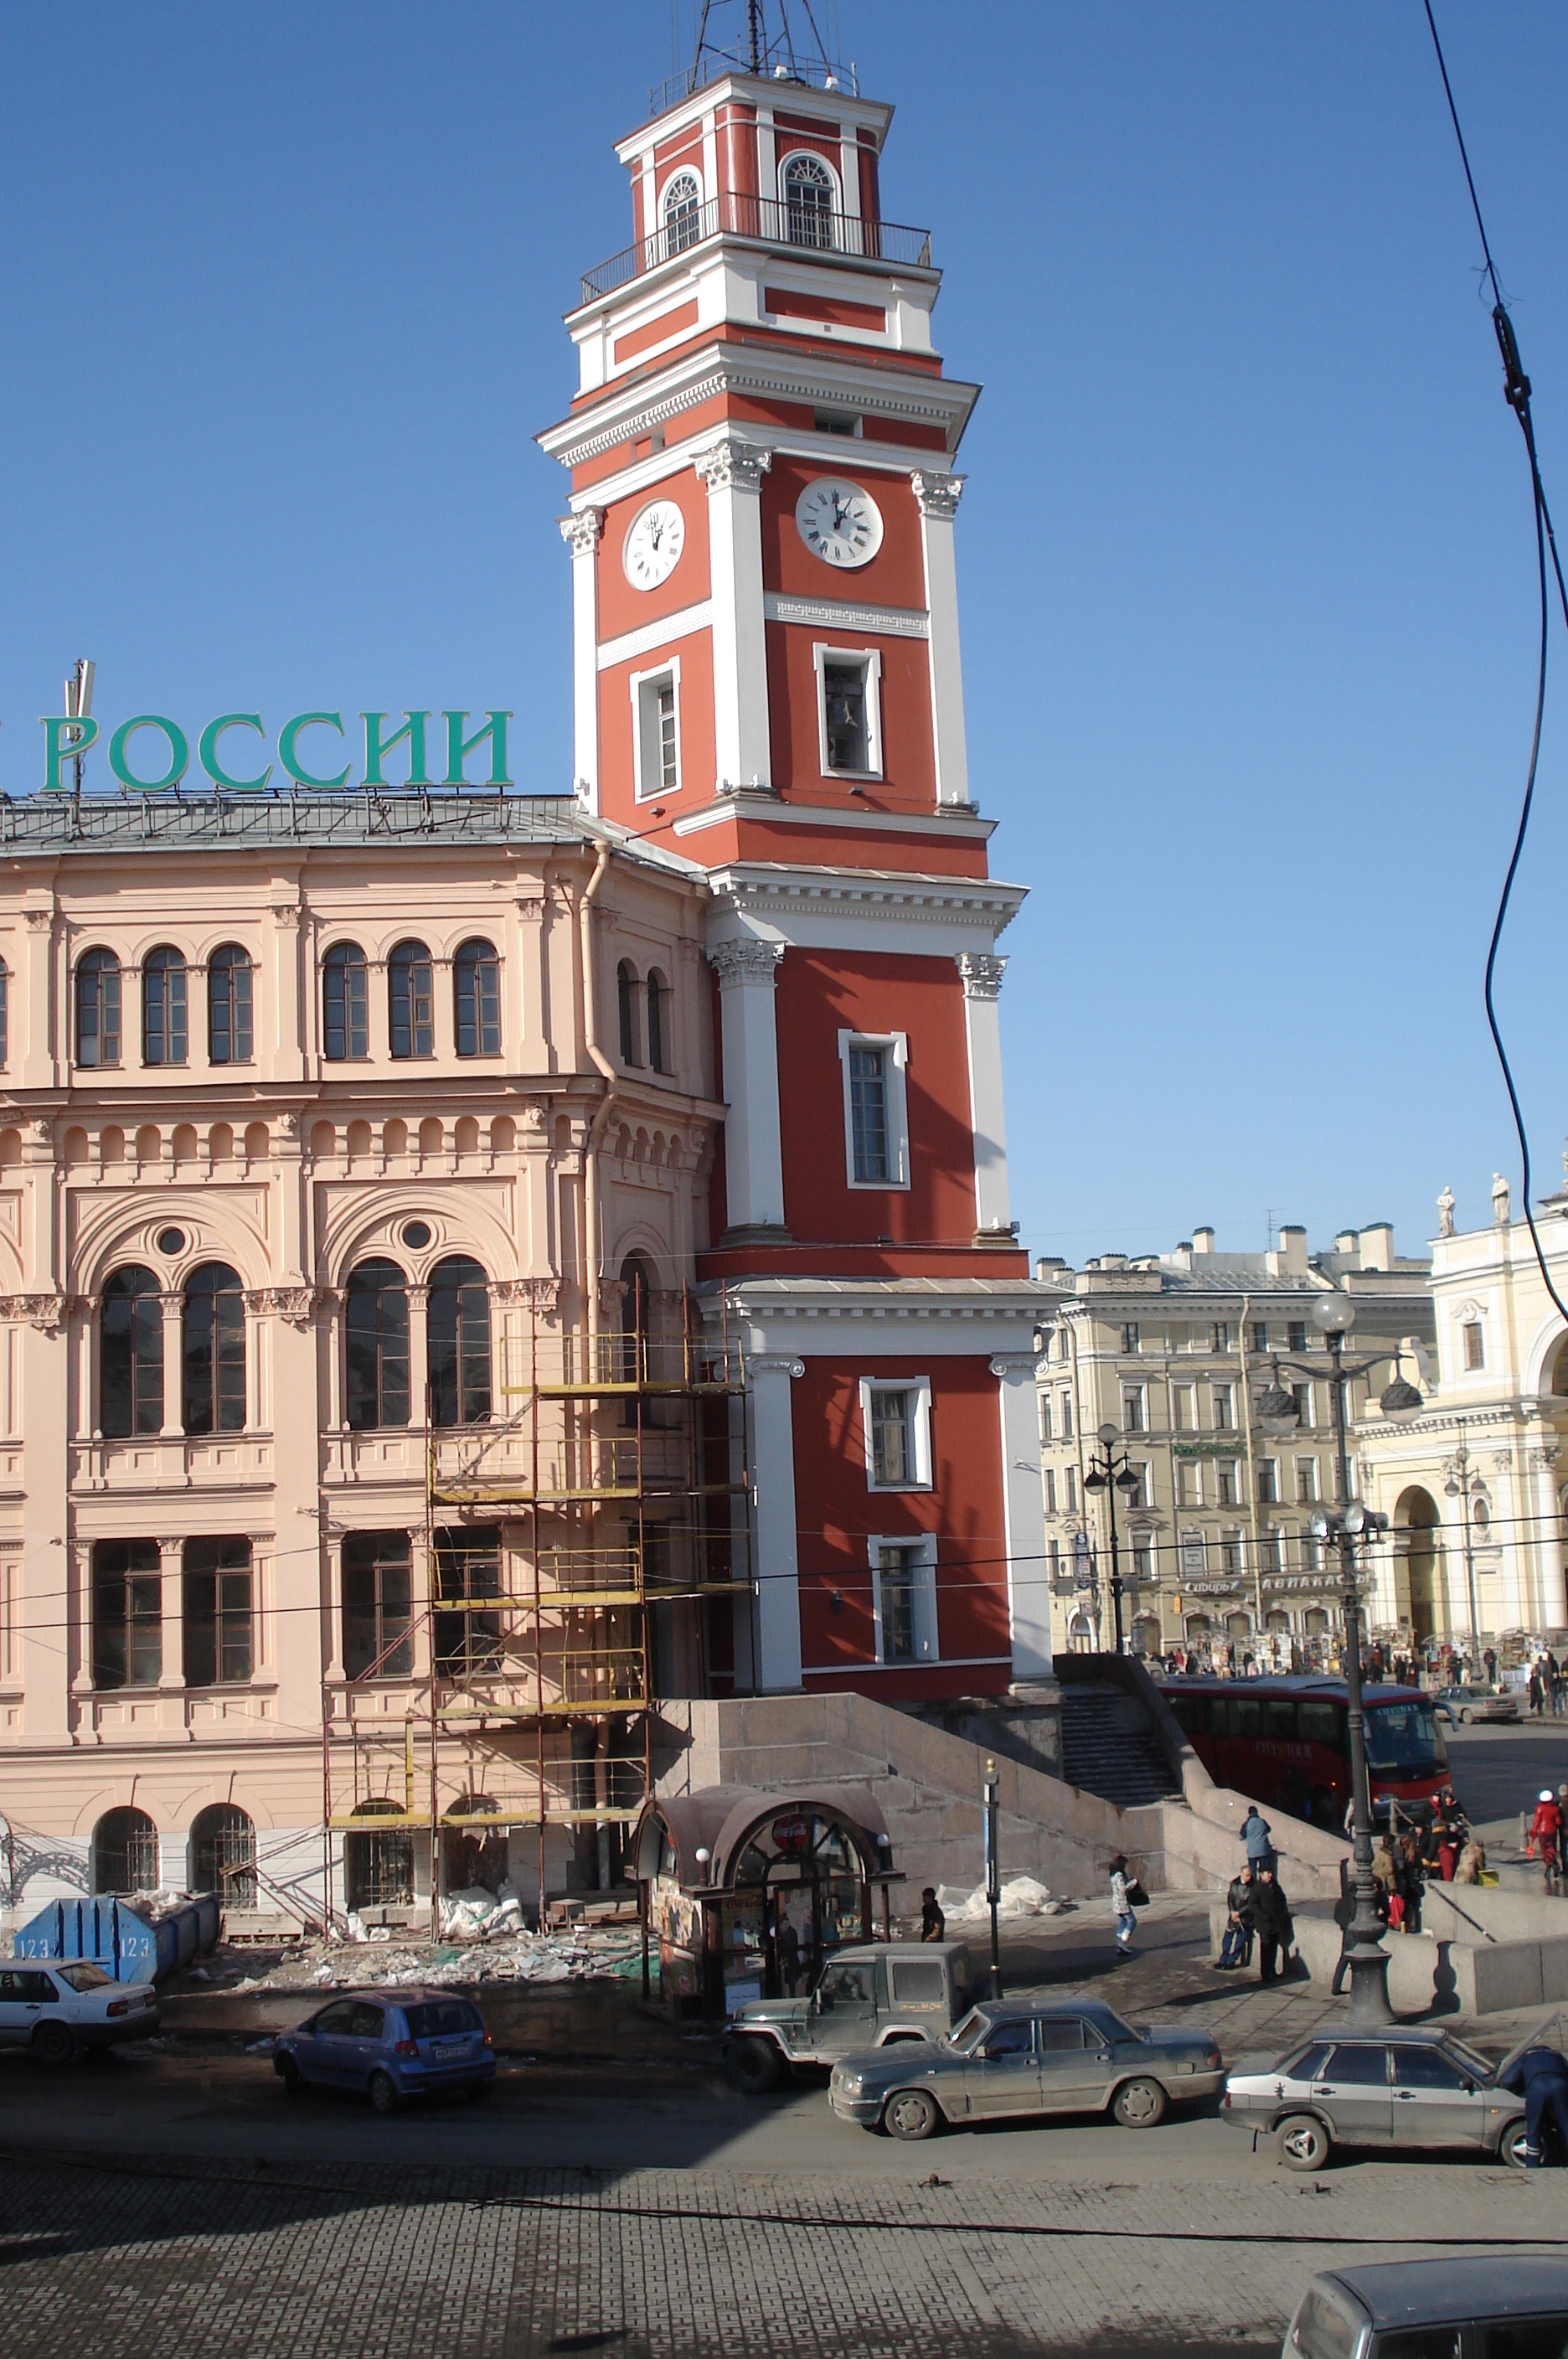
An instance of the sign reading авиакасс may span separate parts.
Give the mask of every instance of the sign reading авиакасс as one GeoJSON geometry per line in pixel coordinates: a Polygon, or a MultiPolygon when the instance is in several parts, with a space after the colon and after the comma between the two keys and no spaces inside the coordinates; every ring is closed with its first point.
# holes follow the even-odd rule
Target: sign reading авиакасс
{"type": "MultiPolygon", "coordinates": [[[[498,790],[514,785],[506,767],[506,726],[510,711],[489,711],[479,728],[466,735],[467,712],[445,711],[445,775],[432,778],[429,770],[430,711],[404,712],[401,726],[387,734],[388,712],[363,712],[364,762],[359,786],[370,790],[479,785],[498,790]],[[408,747],[408,777],[389,782],[382,772],[386,757],[404,744],[408,747]],[[488,743],[489,776],[470,781],[464,765],[488,743]]],[[[119,724],[107,742],[108,764],[120,788],[141,794],[177,788],[190,766],[190,740],[179,723],[162,714],[137,714],[119,724]],[[131,766],[131,740],[139,731],[161,732],[169,757],[160,775],[144,777],[131,766]]],[[[302,734],[312,729],[347,736],[340,712],[312,711],[293,715],[278,733],[277,763],[295,787],[332,792],[349,786],[353,762],[326,776],[307,766],[299,747],[302,734]]],[[[256,793],[267,788],[275,766],[269,760],[258,776],[236,777],[226,768],[219,748],[225,731],[245,730],[266,743],[267,734],[258,712],[227,712],[210,722],[199,734],[197,752],[201,768],[217,789],[228,793],[256,793]]],[[[46,736],[45,794],[70,791],[76,779],[61,772],[99,745],[100,724],[92,716],[39,716],[46,736]]],[[[326,764],[342,746],[326,747],[319,737],[313,741],[312,760],[326,764]]]]}

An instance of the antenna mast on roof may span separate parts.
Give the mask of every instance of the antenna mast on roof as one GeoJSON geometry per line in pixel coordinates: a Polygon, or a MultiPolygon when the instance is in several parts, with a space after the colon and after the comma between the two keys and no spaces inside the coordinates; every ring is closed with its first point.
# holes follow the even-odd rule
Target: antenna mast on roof
{"type": "MultiPolygon", "coordinates": [[[[715,0],[702,0],[688,82],[689,89],[696,89],[716,70],[737,66],[757,77],[772,73],[788,79],[826,81],[839,71],[830,57],[809,0],[799,0],[810,29],[814,56],[802,69],[794,47],[787,0],[773,0],[777,29],[770,37],[766,0],[745,0],[745,32],[736,38],[732,50],[707,40],[707,27],[715,0]]],[[[728,0],[716,0],[721,8],[728,0]]]]}

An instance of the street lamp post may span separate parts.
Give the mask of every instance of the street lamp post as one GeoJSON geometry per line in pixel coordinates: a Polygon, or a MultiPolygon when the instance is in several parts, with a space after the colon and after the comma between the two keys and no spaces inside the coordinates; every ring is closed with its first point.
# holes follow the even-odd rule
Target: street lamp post
{"type": "Polygon", "coordinates": [[[1142,1477],[1134,1471],[1124,1449],[1118,1463],[1115,1446],[1120,1438],[1119,1429],[1108,1421],[1096,1430],[1101,1451],[1091,1454],[1083,1481],[1085,1490],[1106,1495],[1109,1516],[1109,1538],[1111,1556],[1111,1587],[1116,1653],[1123,1653],[1124,1640],[1121,1605],[1122,1593],[1115,1497],[1117,1488],[1130,1500],[1142,1491],[1142,1477]]]}
{"type": "Polygon", "coordinates": [[[1472,1522],[1475,1496],[1484,1489],[1481,1476],[1470,1473],[1464,1419],[1460,1419],[1460,1441],[1444,1485],[1445,1496],[1462,1500],[1464,1550],[1473,1654],[1479,1662],[1479,1634],[1472,1538],[1472,1522]]]}
{"type": "Polygon", "coordinates": [[[985,1802],[985,1842],[987,1900],[989,1908],[991,1937],[991,1997],[999,2000],[1003,1995],[999,1952],[999,1920],[1000,1883],[999,1862],[999,1778],[995,1758],[987,1757],[982,1784],[985,1802]]]}
{"type": "MultiPolygon", "coordinates": [[[[1388,1956],[1382,1946],[1372,1862],[1372,1820],[1366,1755],[1361,1660],[1361,1603],[1355,1559],[1356,1544],[1387,1527],[1387,1518],[1350,1499],[1344,1385],[1349,1379],[1370,1371],[1387,1353],[1351,1364],[1344,1360],[1344,1341],[1354,1321],[1354,1305],[1336,1291],[1319,1299],[1312,1320],[1325,1340],[1330,1364],[1301,1363],[1301,1373],[1328,1375],[1333,1398],[1337,1471],[1337,1506],[1312,1518],[1313,1537],[1334,1541],[1339,1554],[1350,1757],[1356,1908],[1349,1929],[1350,2022],[1356,2025],[1386,2024],[1393,2020],[1387,1987],[1388,1956]]],[[[1273,1384],[1258,1404],[1260,1419],[1269,1431],[1283,1436],[1294,1431],[1300,1414],[1292,1396],[1279,1383],[1277,1366],[1273,1384]]],[[[1395,1376],[1379,1398],[1385,1415],[1399,1421],[1415,1415],[1422,1406],[1421,1394],[1399,1375],[1397,1357],[1395,1376]]]]}

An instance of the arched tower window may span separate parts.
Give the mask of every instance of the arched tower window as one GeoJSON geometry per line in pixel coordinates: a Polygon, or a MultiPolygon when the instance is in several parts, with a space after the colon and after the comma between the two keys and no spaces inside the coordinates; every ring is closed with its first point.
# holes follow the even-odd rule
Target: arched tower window
{"type": "Polygon", "coordinates": [[[489,1419],[492,1408],[489,1297],[485,1272],[475,1260],[453,1256],[440,1262],[430,1274],[428,1318],[428,1364],[431,1423],[438,1430],[466,1426],[489,1419]]]}
{"type": "Polygon", "coordinates": [[[209,1059],[214,1064],[250,1062],[253,1053],[253,968],[248,955],[241,947],[230,944],[214,951],[208,963],[209,1059]]]}
{"type": "Polygon", "coordinates": [[[130,1266],[113,1273],[103,1287],[101,1328],[99,1430],[108,1439],[157,1434],[162,1430],[164,1371],[162,1310],[158,1278],[145,1267],[130,1266]]]}
{"type": "Polygon", "coordinates": [[[346,1299],[347,1420],[352,1430],[364,1431],[408,1426],[409,1416],[409,1334],[408,1293],[403,1271],[390,1260],[377,1257],[360,1264],[349,1277],[346,1299]]]}
{"type": "Polygon", "coordinates": [[[388,963],[390,1053],[396,1059],[429,1058],[433,1054],[433,990],[430,955],[423,943],[412,940],[397,944],[388,963]]]}
{"type": "Polygon", "coordinates": [[[802,151],[789,158],[784,164],[782,177],[788,243],[825,249],[833,247],[836,188],[831,172],[816,156],[802,151]]]}
{"type": "Polygon", "coordinates": [[[462,943],[453,963],[456,1053],[461,1057],[499,1054],[501,1044],[498,959],[489,941],[477,939],[462,943]]]}
{"type": "Polygon", "coordinates": [[[701,235],[701,191],[696,179],[689,171],[674,175],[663,192],[662,208],[667,254],[673,255],[684,251],[697,242],[701,235]]]}
{"type": "Polygon", "coordinates": [[[178,950],[165,945],[151,951],[142,964],[143,1064],[151,1067],[184,1064],[187,1060],[187,981],[185,959],[178,950]]]}
{"type": "Polygon", "coordinates": [[[639,995],[637,976],[631,963],[622,961],[617,969],[617,1000],[621,1060],[625,1065],[639,1067],[642,1061],[638,1052],[637,1001],[639,995]]]}
{"type": "Polygon", "coordinates": [[[245,1419],[245,1344],[244,1297],[238,1274],[228,1266],[213,1263],[198,1266],[185,1283],[182,1319],[183,1361],[183,1430],[187,1435],[241,1431],[245,1419]]]}
{"type": "Polygon", "coordinates": [[[121,973],[118,960],[109,951],[94,950],[84,954],[77,965],[76,1061],[80,1067],[100,1069],[118,1066],[121,1060],[121,973]]]}
{"type": "Polygon", "coordinates": [[[368,1056],[368,996],[366,962],[363,951],[354,943],[338,943],[328,952],[323,966],[324,1055],[329,1061],[361,1060],[368,1056]]]}

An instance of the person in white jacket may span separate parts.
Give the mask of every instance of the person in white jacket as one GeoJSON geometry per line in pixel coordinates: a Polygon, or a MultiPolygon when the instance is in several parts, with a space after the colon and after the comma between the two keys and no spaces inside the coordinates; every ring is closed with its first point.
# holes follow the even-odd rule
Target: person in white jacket
{"type": "Polygon", "coordinates": [[[1131,1954],[1132,1936],[1136,1930],[1137,1919],[1129,1902],[1126,1856],[1118,1854],[1109,1862],[1111,1897],[1116,1923],[1117,1951],[1124,1956],[1131,1954]]]}

